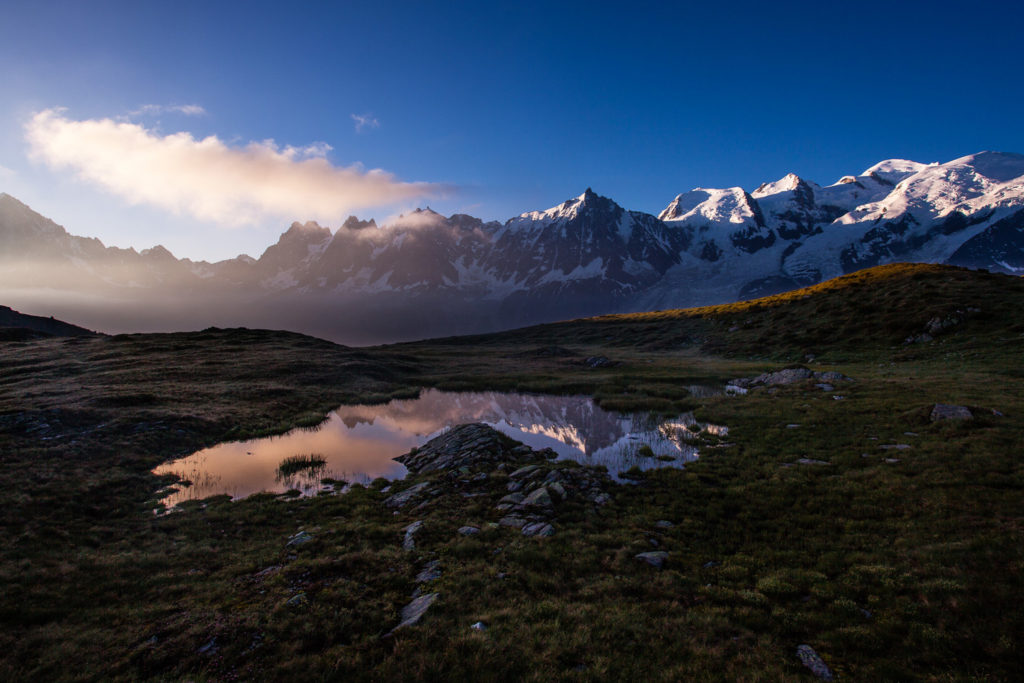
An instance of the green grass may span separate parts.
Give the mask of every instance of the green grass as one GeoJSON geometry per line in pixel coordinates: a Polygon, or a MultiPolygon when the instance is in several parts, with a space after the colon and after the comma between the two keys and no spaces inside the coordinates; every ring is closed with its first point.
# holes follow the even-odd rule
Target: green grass
{"type": "Polygon", "coordinates": [[[794,654],[798,644],[809,643],[843,680],[1014,680],[1022,668],[1024,569],[1024,402],[1021,280],[936,266],[892,266],[856,274],[802,292],[731,306],[575,321],[482,337],[439,340],[370,349],[347,349],[299,335],[245,330],[4,343],[0,363],[0,582],[0,678],[7,680],[265,680],[296,679],[419,680],[813,680],[794,654]],[[487,524],[500,518],[492,504],[506,492],[507,474],[495,470],[478,485],[484,496],[445,495],[423,509],[394,513],[383,505],[385,481],[338,495],[293,499],[264,493],[236,503],[223,496],[187,504],[181,513],[152,515],[163,482],[149,473],[156,464],[213,443],[317,424],[334,405],[409,397],[425,386],[594,394],[603,406],[695,409],[698,421],[729,425],[728,447],[709,449],[685,468],[643,472],[598,512],[573,502],[560,509],[555,537],[536,540],[487,524]],[[845,373],[856,381],[836,388],[840,401],[808,384],[696,399],[686,386],[719,384],[795,362],[845,373]],[[428,559],[440,559],[443,575],[428,588],[441,594],[421,625],[387,636],[415,587],[414,577],[428,559]],[[933,342],[905,345],[931,318],[969,307],[982,309],[933,342]],[[976,420],[932,423],[927,415],[935,402],[968,405],[976,420]],[[661,572],[636,561],[633,554],[656,549],[671,553],[661,572]],[[416,518],[425,521],[412,552],[402,551],[403,529],[416,518]],[[601,354],[621,364],[592,370],[581,361],[601,354]],[[302,546],[285,546],[300,529],[314,538],[302,546]],[[467,523],[482,528],[478,536],[460,536],[456,530],[467,523]],[[828,461],[830,465],[794,465],[800,457],[828,461]]]}

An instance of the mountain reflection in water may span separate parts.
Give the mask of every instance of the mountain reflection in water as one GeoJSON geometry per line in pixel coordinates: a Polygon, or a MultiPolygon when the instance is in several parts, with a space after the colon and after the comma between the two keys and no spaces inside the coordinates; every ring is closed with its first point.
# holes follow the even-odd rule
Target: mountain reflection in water
{"type": "Polygon", "coordinates": [[[417,399],[393,401],[387,404],[342,406],[329,414],[325,422],[316,428],[300,428],[275,437],[219,444],[154,469],[155,474],[174,474],[193,483],[171,493],[161,501],[169,507],[188,500],[229,493],[235,500],[261,491],[280,493],[294,489],[308,495],[357,482],[365,484],[377,478],[400,479],[407,474],[404,465],[392,460],[454,425],[470,422],[482,422],[536,449],[551,447],[560,457],[589,465],[604,465],[613,477],[635,466],[642,469],[681,465],[696,458],[695,429],[723,435],[727,428],[715,425],[698,425],[690,413],[668,420],[647,414],[619,414],[602,410],[587,396],[556,396],[490,392],[456,393],[425,389],[417,399]],[[325,465],[283,476],[277,468],[286,457],[307,454],[326,459],[325,465]],[[644,444],[663,459],[638,454],[644,444]]]}

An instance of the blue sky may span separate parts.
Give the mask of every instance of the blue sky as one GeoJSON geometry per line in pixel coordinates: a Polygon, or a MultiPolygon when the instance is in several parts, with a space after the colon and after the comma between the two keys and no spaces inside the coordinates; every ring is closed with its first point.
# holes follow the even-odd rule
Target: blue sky
{"type": "MultiPolygon", "coordinates": [[[[179,256],[222,259],[245,251],[256,256],[293,220],[316,218],[335,228],[348,213],[381,219],[419,205],[502,220],[524,211],[547,208],[590,187],[629,208],[657,213],[677,194],[698,186],[752,188],[792,171],[825,185],[889,157],[941,162],[985,149],[1024,152],[1024,68],[1019,46],[1024,10],[1015,3],[901,3],[895,7],[866,3],[510,3],[52,2],[8,2],[0,26],[0,187],[76,233],[99,237],[109,244],[144,248],[161,242],[179,256]],[[184,188],[167,200],[153,195],[188,174],[197,192],[220,187],[220,178],[195,177],[188,165],[131,166],[112,181],[109,165],[134,153],[129,141],[113,160],[100,157],[94,140],[72,154],[78,136],[107,134],[122,123],[162,150],[168,134],[187,132],[193,142],[215,135],[223,155],[272,139],[236,163],[302,164],[310,175],[359,164],[362,169],[324,179],[323,193],[340,182],[363,206],[309,195],[309,216],[283,198],[238,200],[213,207],[184,188]],[[47,110],[54,113],[32,143],[26,137],[26,126],[47,110]],[[381,185],[364,197],[369,169],[387,171],[381,185]],[[83,124],[106,119],[112,128],[98,131],[83,124]],[[184,105],[200,107],[201,115],[172,109],[184,105]]],[[[256,178],[255,196],[265,167],[258,166],[222,182],[229,191],[256,178]]]]}

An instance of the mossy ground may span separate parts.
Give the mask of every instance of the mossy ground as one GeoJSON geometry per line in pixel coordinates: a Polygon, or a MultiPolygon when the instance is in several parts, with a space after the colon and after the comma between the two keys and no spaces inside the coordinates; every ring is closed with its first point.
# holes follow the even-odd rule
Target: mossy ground
{"type": "Polygon", "coordinates": [[[796,294],[735,306],[577,321],[491,336],[354,350],[287,333],[231,331],[5,343],[0,360],[0,521],[0,677],[6,680],[116,679],[771,680],[810,678],[794,651],[806,642],[845,680],[1012,680],[1022,668],[1024,536],[1024,402],[1020,280],[938,267],[888,267],[796,294]],[[383,505],[382,483],[306,500],[264,495],[233,503],[220,496],[159,518],[151,513],[161,481],[148,472],[160,462],[223,439],[271,433],[317,421],[334,405],[407,396],[421,387],[591,393],[608,409],[697,410],[698,419],[729,425],[728,448],[708,449],[684,470],[660,469],[615,490],[613,502],[595,513],[569,506],[551,538],[527,538],[512,529],[486,527],[499,517],[492,503],[506,492],[501,474],[488,476],[481,498],[444,497],[423,510],[394,513],[383,505]],[[804,361],[815,353],[811,368],[840,370],[857,381],[837,387],[841,401],[807,383],[736,397],[697,398],[687,389],[804,361]],[[416,585],[413,578],[427,559],[440,559],[443,573],[428,589],[441,595],[420,624],[388,636],[416,585]],[[930,319],[968,306],[982,310],[928,344],[903,344],[930,319]],[[976,420],[930,422],[931,404],[967,404],[976,420]],[[416,518],[425,520],[413,552],[402,551],[403,528],[416,518]],[[632,557],[655,548],[671,554],[660,572],[632,557]],[[619,365],[592,370],[582,360],[603,354],[619,365]],[[313,534],[308,544],[285,546],[299,529],[313,534]],[[464,524],[481,525],[483,533],[466,538],[455,531],[464,524]],[[828,461],[831,465],[793,465],[800,457],[828,461]]]}

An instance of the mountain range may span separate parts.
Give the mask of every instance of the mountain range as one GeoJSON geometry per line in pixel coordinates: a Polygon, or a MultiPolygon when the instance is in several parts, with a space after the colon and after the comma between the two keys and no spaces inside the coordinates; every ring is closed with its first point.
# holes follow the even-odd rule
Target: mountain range
{"type": "Polygon", "coordinates": [[[922,163],[892,158],[825,187],[791,174],[752,190],[698,188],[676,195],[658,216],[626,209],[589,189],[549,210],[524,213],[500,224],[461,214],[446,217],[422,208],[383,225],[350,217],[335,232],[314,223],[295,223],[257,259],[245,255],[214,263],[176,258],[162,246],[140,251],[105,246],[97,239],[74,236],[7,194],[0,194],[0,294],[4,303],[45,311],[104,331],[177,329],[210,325],[285,327],[349,343],[367,343],[486,331],[574,316],[722,303],[796,288],[859,269],[893,261],[945,263],[1014,274],[1024,273],[1024,155],[985,151],[944,163],[922,163]]]}

